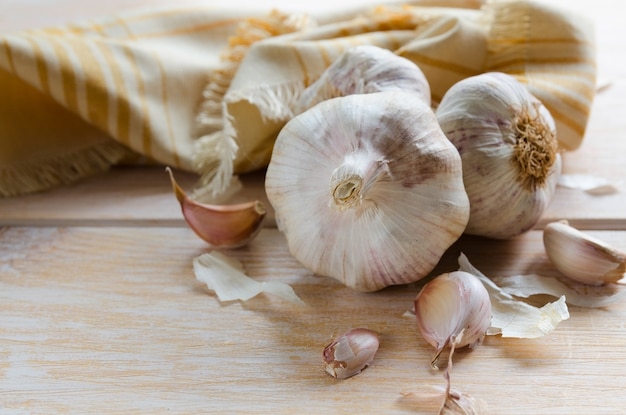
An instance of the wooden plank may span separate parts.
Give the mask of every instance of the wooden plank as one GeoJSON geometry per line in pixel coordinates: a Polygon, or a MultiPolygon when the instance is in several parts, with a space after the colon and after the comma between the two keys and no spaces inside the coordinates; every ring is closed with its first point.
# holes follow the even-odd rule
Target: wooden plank
{"type": "MultiPolygon", "coordinates": [[[[562,218],[569,219],[573,225],[586,229],[626,229],[626,182],[623,156],[626,152],[626,141],[622,138],[626,127],[626,118],[622,114],[626,101],[626,74],[623,69],[626,64],[623,53],[624,39],[620,16],[609,1],[598,1],[590,9],[585,1],[550,1],[556,6],[582,13],[594,22],[597,34],[599,78],[609,86],[597,94],[585,140],[581,148],[564,155],[564,172],[593,174],[615,182],[619,190],[616,194],[604,196],[592,196],[577,190],[559,189],[538,227],[542,228],[547,222],[562,218]]],[[[9,199],[0,199],[0,225],[13,226],[68,226],[73,225],[112,226],[185,226],[177,205],[172,199],[169,185],[161,167],[124,167],[113,168],[109,174],[88,179],[75,185],[45,193],[9,199]]],[[[37,16],[43,16],[52,22],[61,23],[61,19],[81,16],[90,17],[120,10],[118,6],[126,9],[138,6],[163,5],[163,0],[135,0],[131,2],[113,1],[104,3],[97,8],[87,7],[81,2],[73,0],[58,0],[53,3],[40,5],[51,13],[31,13],[30,5],[13,3],[3,6],[8,12],[0,15],[11,15],[14,22],[22,27],[38,26],[37,16]],[[64,15],[63,10],[73,12],[64,15]]],[[[265,202],[268,211],[267,226],[275,226],[273,211],[264,196],[262,173],[244,176],[245,189],[232,202],[258,198],[265,202]]],[[[179,172],[178,177],[187,190],[195,183],[195,176],[179,172]]]]}
{"type": "MultiPolygon", "coordinates": [[[[417,413],[414,401],[400,394],[443,384],[442,374],[428,369],[432,350],[419,336],[412,318],[405,316],[420,285],[396,287],[369,294],[352,292],[330,279],[313,276],[289,256],[284,238],[274,229],[265,229],[249,247],[228,253],[242,260],[252,278],[289,282],[307,305],[302,308],[265,295],[244,303],[221,304],[194,279],[190,261],[207,247],[185,228],[24,228],[3,228],[0,234],[0,413],[80,414],[85,413],[276,413],[417,413]],[[372,366],[356,377],[343,381],[332,380],[321,368],[321,351],[334,335],[357,325],[381,332],[381,348],[372,366]]],[[[626,362],[624,358],[626,303],[599,310],[571,308],[571,317],[548,336],[537,340],[518,340],[489,337],[480,348],[456,354],[452,385],[487,404],[491,414],[621,414],[626,403],[626,362]]],[[[463,250],[477,267],[489,275],[530,272],[554,274],[542,250],[540,232],[532,232],[514,241],[498,242],[466,237],[453,247],[437,270],[455,269],[455,257],[463,250]]],[[[596,232],[592,234],[626,250],[626,232],[596,232]]]]}
{"type": "MultiPolygon", "coordinates": [[[[246,303],[221,304],[194,279],[190,260],[207,249],[185,226],[162,167],[124,167],[69,187],[37,195],[0,200],[0,226],[19,225],[26,227],[0,228],[0,413],[82,414],[87,413],[371,413],[418,413],[416,403],[400,393],[443,384],[442,374],[428,370],[432,351],[418,335],[413,320],[405,316],[420,285],[390,288],[374,294],[357,294],[326,278],[315,277],[290,256],[283,237],[274,229],[265,229],[249,247],[228,253],[242,260],[251,276],[261,280],[278,280],[290,283],[308,305],[301,308],[263,295],[246,303]],[[336,382],[321,370],[321,349],[335,334],[354,326],[365,326],[381,332],[382,346],[372,366],[356,378],[336,382]]],[[[491,414],[621,414],[626,403],[624,354],[626,305],[620,304],[600,310],[571,308],[571,317],[549,336],[535,340],[515,340],[490,337],[477,350],[458,352],[453,374],[453,386],[487,403],[491,414]]],[[[611,86],[597,95],[586,139],[580,150],[565,155],[565,173],[590,173],[619,182],[620,194],[600,197],[560,188],[540,225],[563,217],[585,228],[626,230],[626,202],[623,165],[626,92],[621,16],[610,1],[600,0],[591,9],[586,1],[553,0],[553,4],[578,9],[597,23],[599,76],[611,86]]],[[[465,237],[451,248],[435,272],[455,269],[458,252],[465,252],[473,263],[490,276],[529,272],[555,275],[541,247],[541,232],[534,231],[508,242],[465,237]]],[[[164,4],[161,0],[112,0],[94,8],[74,0],[9,4],[0,15],[3,31],[96,16],[123,6],[164,4]],[[37,13],[32,13],[32,4],[41,3],[37,13]]],[[[244,177],[245,189],[238,199],[263,198],[262,173],[244,177]]],[[[599,231],[591,233],[626,251],[626,231],[599,231]]],[[[196,176],[179,172],[176,177],[189,190],[196,176]]],[[[271,209],[268,226],[274,225],[271,209]]]]}
{"type": "MultiPolygon", "coordinates": [[[[119,166],[106,173],[60,189],[21,197],[0,199],[0,225],[11,226],[70,226],[74,225],[103,226],[185,226],[179,207],[173,196],[167,175],[162,166],[119,166]]],[[[626,141],[622,137],[626,127],[626,117],[620,116],[620,110],[626,106],[626,80],[613,82],[608,88],[597,95],[585,140],[578,150],[563,154],[564,174],[589,174],[607,179],[617,187],[617,193],[602,196],[592,195],[579,190],[559,188],[537,227],[542,228],[546,223],[560,219],[568,219],[574,225],[583,229],[605,229],[626,230],[626,180],[623,156],[626,152],[626,141]]],[[[264,192],[264,171],[241,175],[244,188],[224,203],[233,203],[257,199],[264,203],[268,211],[266,226],[271,227],[275,226],[274,212],[264,192]]],[[[177,170],[176,176],[180,183],[187,191],[192,191],[198,176],[177,170]]]]}
{"type": "MultiPolygon", "coordinates": [[[[47,192],[13,198],[0,199],[0,225],[11,226],[70,226],[74,225],[103,226],[185,226],[179,207],[172,195],[169,181],[162,166],[118,166],[107,173],[87,179],[73,185],[47,192]]],[[[541,228],[550,221],[567,218],[574,225],[584,229],[607,229],[626,230],[626,169],[623,156],[626,152],[626,142],[623,138],[623,133],[626,129],[626,118],[619,113],[626,105],[626,79],[612,80],[610,85],[596,96],[585,140],[578,150],[563,154],[564,174],[589,174],[604,178],[617,185],[617,193],[599,196],[572,189],[558,188],[551,204],[547,209],[537,228],[541,228]]],[[[271,227],[275,226],[274,212],[264,192],[264,172],[260,171],[252,174],[242,175],[243,189],[224,203],[233,203],[255,199],[262,200],[268,211],[266,226],[271,227]]],[[[197,175],[176,171],[176,177],[187,191],[191,191],[197,180],[197,175]]]]}
{"type": "Polygon", "coordinates": [[[563,153],[563,173],[568,174],[587,174],[606,179],[617,187],[617,193],[599,196],[576,190],[559,188],[539,225],[540,228],[547,222],[561,218],[567,219],[581,228],[590,229],[609,229],[615,224],[620,223],[619,229],[623,229],[626,216],[626,165],[624,159],[626,152],[626,143],[623,132],[626,128],[626,118],[621,114],[626,106],[626,78],[612,82],[607,88],[596,95],[585,139],[579,150],[563,153]]]}
{"type": "MultiPolygon", "coordinates": [[[[185,226],[178,204],[173,195],[169,181],[162,167],[119,166],[108,172],[82,181],[73,185],[51,191],[13,198],[0,199],[0,226],[185,226]]],[[[616,184],[618,192],[607,195],[592,195],[580,190],[559,188],[536,228],[541,230],[545,224],[555,220],[567,219],[574,225],[583,229],[626,230],[626,182],[623,178],[621,155],[626,153],[626,140],[618,140],[616,133],[600,135],[596,143],[585,143],[581,149],[564,155],[566,174],[590,174],[607,179],[616,184]]],[[[252,200],[262,200],[267,210],[266,227],[276,227],[273,208],[267,199],[264,189],[264,172],[258,172],[241,176],[245,188],[223,203],[234,203],[252,200]]],[[[191,192],[197,180],[197,175],[180,171],[175,175],[186,190],[191,192]]]]}
{"type": "MultiPolygon", "coordinates": [[[[162,166],[118,166],[103,174],[79,182],[72,185],[46,192],[5,199],[0,199],[0,225],[11,226],[186,226],[179,205],[173,193],[169,178],[162,166]]],[[[241,176],[244,188],[223,203],[235,203],[253,200],[261,200],[268,209],[266,226],[275,227],[273,211],[265,195],[263,184],[264,173],[260,172],[241,176]]],[[[175,171],[176,179],[185,190],[191,193],[198,179],[196,175],[181,171],[175,171]]]]}

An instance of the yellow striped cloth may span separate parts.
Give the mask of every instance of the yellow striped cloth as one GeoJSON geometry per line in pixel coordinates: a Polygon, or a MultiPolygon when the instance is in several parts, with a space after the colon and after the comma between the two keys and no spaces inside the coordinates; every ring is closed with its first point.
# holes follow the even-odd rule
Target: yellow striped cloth
{"type": "Polygon", "coordinates": [[[284,123],[294,115],[294,104],[303,90],[343,51],[356,44],[372,44],[388,48],[418,64],[429,80],[435,103],[456,80],[483,72],[497,70],[515,75],[543,100],[557,120],[557,133],[563,149],[577,149],[583,137],[595,89],[595,54],[591,24],[580,17],[550,7],[547,3],[522,0],[447,0],[452,7],[431,7],[418,0],[411,5],[391,5],[359,8],[315,15],[218,9],[209,6],[184,9],[174,8],[130,13],[78,24],[0,35],[0,195],[8,196],[46,189],[59,184],[71,182],[125,160],[141,158],[202,174],[201,193],[216,195],[232,184],[233,174],[261,168],[268,164],[274,138],[284,123]]]}

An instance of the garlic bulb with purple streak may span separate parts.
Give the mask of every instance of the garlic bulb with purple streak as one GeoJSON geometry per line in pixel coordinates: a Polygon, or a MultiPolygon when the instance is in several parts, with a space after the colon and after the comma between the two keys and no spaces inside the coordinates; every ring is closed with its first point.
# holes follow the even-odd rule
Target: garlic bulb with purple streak
{"type": "Polygon", "coordinates": [[[400,91],[413,93],[424,101],[427,105],[431,105],[431,92],[427,79],[419,67],[413,62],[398,55],[387,49],[371,45],[360,45],[351,48],[342,53],[323,73],[315,82],[305,89],[299,101],[296,112],[301,112],[320,102],[331,98],[356,94],[363,94],[390,91],[400,91]]]}
{"type": "Polygon", "coordinates": [[[419,280],[430,272],[450,245],[455,242],[465,229],[469,214],[469,202],[463,185],[461,162],[458,152],[442,132],[431,108],[415,95],[401,92],[383,92],[335,98],[322,102],[290,120],[281,131],[276,141],[266,176],[266,194],[275,211],[278,227],[285,234],[291,254],[305,266],[320,276],[331,276],[357,291],[375,291],[391,285],[404,284],[419,280]]]}
{"type": "Polygon", "coordinates": [[[460,153],[462,159],[464,182],[470,201],[470,217],[466,233],[499,239],[508,239],[519,235],[533,228],[552,199],[561,169],[561,159],[558,148],[554,121],[546,107],[528,91],[526,87],[510,75],[493,72],[467,78],[458,82],[447,91],[437,109],[436,114],[443,131],[460,153]]]}

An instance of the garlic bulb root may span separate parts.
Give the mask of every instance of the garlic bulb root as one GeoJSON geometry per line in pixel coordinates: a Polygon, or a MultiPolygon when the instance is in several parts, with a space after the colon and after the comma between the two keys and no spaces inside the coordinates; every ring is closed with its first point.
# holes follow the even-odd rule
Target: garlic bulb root
{"type": "Polygon", "coordinates": [[[533,191],[536,187],[544,185],[558,156],[558,145],[555,132],[548,123],[542,119],[540,103],[535,102],[530,104],[536,108],[531,112],[528,107],[523,107],[513,121],[513,125],[517,133],[514,148],[515,160],[519,169],[518,181],[529,191],[533,191]]]}
{"type": "Polygon", "coordinates": [[[423,338],[437,350],[430,364],[435,368],[440,355],[445,348],[451,347],[453,352],[454,348],[467,346],[474,347],[482,342],[491,323],[492,310],[489,294],[478,278],[471,274],[463,271],[455,271],[442,274],[427,283],[420,291],[414,300],[415,306],[415,312],[418,328],[423,338]]]}
{"type": "Polygon", "coordinates": [[[445,94],[436,110],[437,117],[443,131],[460,153],[463,165],[464,182],[470,201],[470,217],[465,233],[499,239],[508,239],[526,232],[535,226],[552,199],[561,170],[561,157],[559,153],[554,120],[546,107],[521,83],[511,76],[503,73],[491,72],[463,79],[451,87],[445,94]]]}
{"type": "Polygon", "coordinates": [[[375,291],[391,285],[406,284],[423,278],[434,268],[445,251],[459,238],[466,226],[469,214],[469,202],[463,185],[460,155],[441,130],[432,109],[413,94],[398,92],[381,92],[333,98],[322,102],[290,120],[279,133],[266,174],[266,194],[274,209],[279,229],[285,234],[291,254],[306,267],[318,275],[331,277],[358,291],[375,291]]]}
{"type": "Polygon", "coordinates": [[[543,241],[546,254],[553,265],[565,276],[580,283],[590,285],[601,285],[616,282],[624,278],[626,271],[626,253],[620,251],[601,240],[593,237],[572,227],[565,219],[547,224],[543,232],[543,241]]]}

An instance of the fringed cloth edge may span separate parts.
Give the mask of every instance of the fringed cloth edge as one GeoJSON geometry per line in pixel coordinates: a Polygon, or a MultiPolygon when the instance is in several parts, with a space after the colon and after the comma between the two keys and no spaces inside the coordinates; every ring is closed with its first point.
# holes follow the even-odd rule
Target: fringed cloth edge
{"type": "Polygon", "coordinates": [[[0,196],[9,197],[46,190],[52,187],[74,183],[78,180],[88,176],[106,171],[113,165],[121,161],[130,152],[127,148],[111,139],[101,143],[66,154],[44,160],[32,160],[0,170],[0,196]]]}
{"type": "MultiPolygon", "coordinates": [[[[581,22],[574,16],[565,16],[561,10],[523,0],[486,1],[477,22],[485,28],[486,58],[481,72],[496,71],[508,73],[518,78],[553,112],[563,149],[574,150],[582,141],[594,96],[596,70],[593,34],[590,22],[581,22]],[[535,26],[541,29],[541,33],[534,33],[535,26]],[[558,47],[559,56],[555,56],[554,47],[558,47]]],[[[290,81],[256,87],[254,92],[228,90],[240,64],[253,44],[267,38],[297,30],[296,25],[287,25],[288,16],[275,14],[266,20],[252,19],[241,26],[239,35],[233,38],[231,46],[225,54],[223,69],[213,73],[204,94],[205,104],[197,122],[204,128],[204,134],[195,142],[194,167],[201,177],[196,193],[211,198],[218,196],[234,183],[233,173],[236,165],[244,159],[237,142],[236,120],[229,113],[229,104],[245,101],[256,107],[264,121],[286,121],[292,114],[294,106],[306,85],[296,84],[290,81]],[[247,30],[255,32],[256,36],[245,36],[247,30]]]]}
{"type": "MultiPolygon", "coordinates": [[[[228,89],[243,59],[253,44],[269,38],[296,32],[315,27],[317,23],[305,15],[288,15],[273,11],[266,19],[249,19],[240,26],[222,57],[222,67],[209,74],[209,81],[203,93],[203,103],[197,119],[197,130],[201,133],[195,143],[193,161],[194,170],[201,176],[194,194],[195,198],[214,201],[222,199],[225,192],[232,193],[232,186],[241,187],[234,173],[235,160],[238,156],[239,147],[236,140],[237,132],[227,105],[241,101],[246,101],[257,108],[263,121],[284,122],[293,116],[302,92],[307,85],[303,82],[284,82],[277,84],[269,84],[256,87],[253,95],[246,91],[241,96],[228,89]]],[[[417,25],[408,5],[396,7],[377,6],[355,17],[350,21],[338,23],[361,26],[362,31],[401,29],[412,29],[417,25]]]]}
{"type": "Polygon", "coordinates": [[[209,74],[207,85],[203,92],[203,102],[196,121],[197,139],[194,146],[193,167],[201,176],[198,187],[193,197],[201,199],[209,198],[214,200],[229,188],[241,186],[234,174],[233,165],[239,149],[235,139],[236,131],[232,125],[224,99],[237,70],[250,47],[258,41],[283,34],[292,33],[315,25],[314,21],[303,15],[287,15],[274,10],[266,18],[249,18],[239,25],[234,36],[229,39],[229,45],[221,57],[221,66],[209,74]]]}

